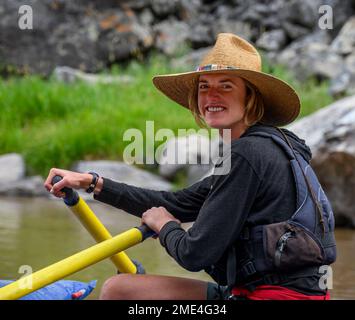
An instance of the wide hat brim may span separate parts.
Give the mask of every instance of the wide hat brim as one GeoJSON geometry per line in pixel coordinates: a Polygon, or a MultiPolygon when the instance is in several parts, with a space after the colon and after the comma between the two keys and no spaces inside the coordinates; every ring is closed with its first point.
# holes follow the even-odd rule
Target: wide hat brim
{"type": "Polygon", "coordinates": [[[153,78],[153,82],[157,89],[171,99],[184,107],[189,108],[189,94],[191,90],[197,90],[199,76],[203,74],[214,73],[229,73],[245,79],[254,85],[259,91],[263,99],[265,110],[261,122],[268,125],[280,126],[284,126],[295,120],[299,114],[300,110],[300,100],[295,90],[287,83],[271,75],[262,72],[244,69],[221,69],[219,70],[205,70],[166,75],[158,75],[153,78]]]}

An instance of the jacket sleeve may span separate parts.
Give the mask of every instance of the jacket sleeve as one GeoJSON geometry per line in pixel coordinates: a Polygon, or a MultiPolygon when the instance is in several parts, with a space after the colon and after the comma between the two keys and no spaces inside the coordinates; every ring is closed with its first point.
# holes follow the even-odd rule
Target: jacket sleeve
{"type": "Polygon", "coordinates": [[[235,242],[242,228],[248,214],[255,199],[260,182],[259,178],[247,160],[241,156],[232,153],[230,174],[217,176],[211,192],[204,203],[195,222],[191,228],[186,231],[180,227],[178,223],[172,221],[163,226],[159,235],[160,242],[165,247],[167,251],[181,266],[190,271],[199,271],[218,262],[229,246],[235,242]]]}
{"type": "Polygon", "coordinates": [[[160,206],[165,207],[168,211],[182,222],[190,222],[195,220],[202,205],[205,200],[207,195],[210,190],[210,185],[211,175],[195,183],[189,187],[175,192],[152,190],[133,186],[123,183],[104,178],[103,188],[98,195],[94,195],[94,199],[98,200],[123,210],[140,218],[144,212],[152,207],[156,207],[160,206]]]}

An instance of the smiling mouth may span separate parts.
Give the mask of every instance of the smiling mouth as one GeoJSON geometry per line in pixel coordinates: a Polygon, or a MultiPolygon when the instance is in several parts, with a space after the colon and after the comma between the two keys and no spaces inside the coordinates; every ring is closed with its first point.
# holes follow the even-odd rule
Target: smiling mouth
{"type": "Polygon", "coordinates": [[[208,113],[212,113],[223,112],[225,109],[226,111],[226,108],[222,106],[208,106],[207,108],[206,106],[206,110],[208,113]]]}

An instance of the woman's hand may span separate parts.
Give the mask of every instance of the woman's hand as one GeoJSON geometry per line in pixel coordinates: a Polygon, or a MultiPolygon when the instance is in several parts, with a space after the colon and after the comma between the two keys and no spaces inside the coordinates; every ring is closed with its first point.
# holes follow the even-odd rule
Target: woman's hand
{"type": "Polygon", "coordinates": [[[172,215],[163,207],[151,207],[153,208],[149,209],[143,213],[142,218],[142,223],[147,225],[147,226],[158,234],[163,226],[168,222],[171,221],[175,221],[179,223],[180,224],[181,222],[172,215]]]}
{"type": "Polygon", "coordinates": [[[61,188],[68,187],[76,189],[87,189],[92,181],[92,175],[85,173],[80,173],[56,168],[52,168],[50,171],[48,176],[44,184],[45,188],[50,192],[57,197],[63,197],[66,195],[62,192],[60,192],[61,188]],[[52,186],[52,178],[57,175],[62,176],[62,180],[52,186]]]}

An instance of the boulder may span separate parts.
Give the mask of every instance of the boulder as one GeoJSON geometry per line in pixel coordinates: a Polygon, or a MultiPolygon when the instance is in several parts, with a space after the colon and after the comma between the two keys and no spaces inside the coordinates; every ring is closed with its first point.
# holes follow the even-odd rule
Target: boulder
{"type": "Polygon", "coordinates": [[[344,25],[340,31],[337,37],[335,38],[331,44],[331,49],[335,52],[341,55],[347,55],[355,52],[355,16],[354,16],[348,20],[344,25]]]}
{"type": "Polygon", "coordinates": [[[280,20],[287,21],[294,25],[304,26],[307,29],[313,29],[317,25],[319,17],[318,9],[322,3],[322,0],[315,0],[311,1],[303,0],[291,0],[284,3],[284,4],[280,10],[279,14],[280,20]]]}
{"type": "Polygon", "coordinates": [[[183,49],[185,43],[188,38],[189,34],[189,29],[188,25],[184,22],[174,19],[170,19],[154,25],[153,29],[156,35],[156,46],[160,51],[169,56],[173,56],[179,53],[180,50],[183,49]]]}
{"type": "Polygon", "coordinates": [[[331,79],[329,91],[333,97],[340,97],[346,95],[355,95],[355,53],[354,53],[346,57],[345,62],[343,68],[339,74],[331,79]]]}
{"type": "Polygon", "coordinates": [[[197,49],[208,46],[213,45],[214,39],[211,28],[210,26],[202,23],[199,23],[192,26],[190,26],[190,34],[188,35],[188,39],[187,39],[193,49],[197,49]]]}
{"type": "Polygon", "coordinates": [[[222,32],[228,32],[236,34],[245,39],[250,41],[252,38],[256,38],[258,34],[258,32],[252,28],[250,24],[247,22],[236,21],[234,20],[218,19],[220,20],[215,21],[213,25],[212,26],[212,33],[214,37],[213,41],[214,40],[215,40],[218,34],[222,32]]]}
{"type": "Polygon", "coordinates": [[[263,49],[267,51],[278,51],[283,48],[286,43],[286,36],[285,32],[281,29],[276,29],[278,30],[267,31],[269,32],[264,32],[261,36],[257,41],[256,44],[258,48],[263,49]]]}
{"type": "Polygon", "coordinates": [[[179,0],[155,0],[150,2],[152,3],[151,4],[152,10],[156,16],[162,18],[172,15],[178,11],[179,0]]]}
{"type": "Polygon", "coordinates": [[[40,176],[31,176],[33,177],[28,177],[15,181],[10,182],[5,184],[6,183],[0,183],[0,195],[5,196],[33,197],[47,197],[51,195],[48,192],[44,187],[44,179],[40,176]]]}
{"type": "Polygon", "coordinates": [[[328,5],[332,8],[333,14],[333,30],[329,31],[334,35],[336,35],[342,27],[347,21],[351,16],[355,14],[355,10],[354,1],[352,0],[322,0],[322,5],[328,5]]]}
{"type": "Polygon", "coordinates": [[[18,10],[23,1],[17,0],[5,0],[0,6],[1,11],[0,28],[1,32],[0,57],[3,66],[12,66],[19,73],[35,73],[48,76],[56,66],[64,65],[88,72],[97,72],[104,69],[108,65],[118,61],[122,61],[132,57],[136,57],[138,52],[143,52],[150,48],[153,42],[153,37],[149,28],[140,25],[136,16],[133,11],[126,7],[119,6],[112,1],[101,4],[97,1],[88,3],[83,1],[51,1],[47,0],[41,1],[30,0],[25,3],[31,6],[34,14],[33,30],[20,30],[18,26],[18,10]]]}
{"type": "Polygon", "coordinates": [[[189,135],[170,139],[162,146],[160,155],[158,153],[159,173],[160,175],[170,180],[174,179],[179,172],[184,172],[187,176],[187,184],[189,185],[197,181],[210,172],[217,160],[219,149],[220,139],[216,138],[211,140],[204,135],[196,134],[191,134],[189,135]]]}
{"type": "MultiPolygon", "coordinates": [[[[168,191],[172,190],[172,186],[169,182],[158,176],[150,172],[143,170],[131,165],[118,161],[98,160],[100,161],[80,161],[74,164],[71,170],[79,172],[87,172],[92,171],[97,172],[100,176],[108,178],[116,181],[121,182],[135,186],[155,190],[163,190],[168,191]]],[[[84,192],[80,192],[81,196],[87,200],[91,200],[92,196],[87,194],[84,192]]]]}
{"type": "Polygon", "coordinates": [[[334,103],[305,118],[298,120],[288,127],[292,131],[305,140],[312,150],[313,156],[311,163],[332,205],[336,219],[337,225],[343,225],[355,228],[355,96],[350,96],[334,103]]]}
{"type": "Polygon", "coordinates": [[[100,84],[98,83],[105,84],[125,84],[134,82],[134,78],[130,76],[126,75],[114,76],[110,75],[94,74],[86,73],[76,69],[65,66],[59,66],[54,69],[53,74],[55,79],[67,83],[71,83],[79,81],[85,82],[89,84],[100,84]]]}
{"type": "Polygon", "coordinates": [[[328,44],[330,40],[329,34],[325,31],[318,31],[294,42],[283,50],[277,57],[277,62],[281,64],[286,65],[299,80],[303,81],[311,77],[316,77],[320,79],[330,79],[337,76],[343,68],[344,62],[341,56],[334,52],[328,49],[328,44]]]}
{"type": "Polygon", "coordinates": [[[1,179],[0,184],[3,185],[10,183],[19,181],[25,177],[25,173],[26,169],[25,166],[25,162],[23,158],[20,154],[12,153],[8,154],[0,155],[0,175],[1,179]]]}
{"type": "Polygon", "coordinates": [[[178,68],[185,71],[188,70],[195,70],[197,66],[199,66],[203,58],[208,52],[211,48],[212,47],[206,47],[208,48],[203,48],[196,50],[193,51],[179,58],[176,58],[172,60],[171,64],[173,68],[178,68]]]}

